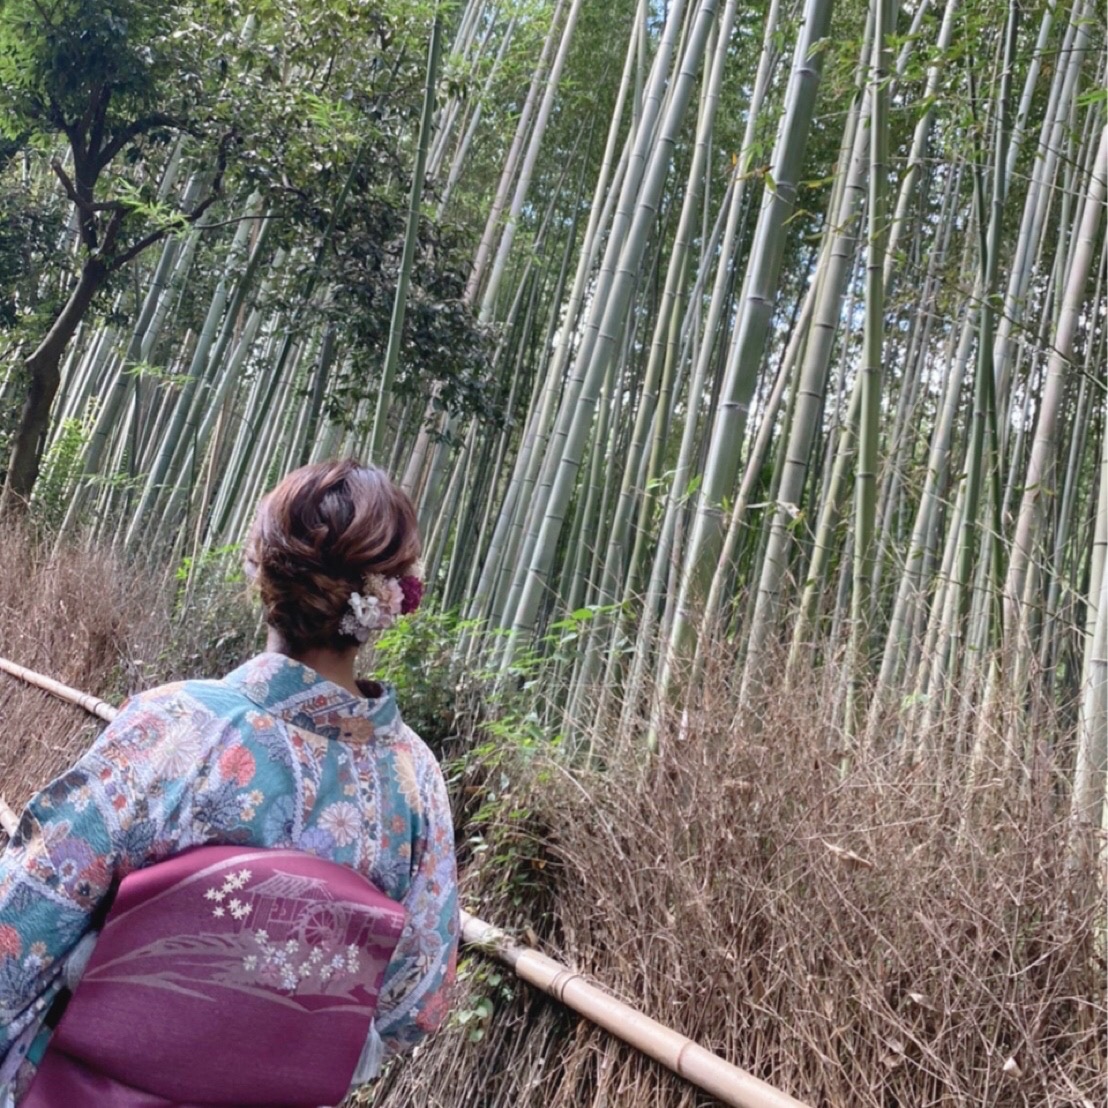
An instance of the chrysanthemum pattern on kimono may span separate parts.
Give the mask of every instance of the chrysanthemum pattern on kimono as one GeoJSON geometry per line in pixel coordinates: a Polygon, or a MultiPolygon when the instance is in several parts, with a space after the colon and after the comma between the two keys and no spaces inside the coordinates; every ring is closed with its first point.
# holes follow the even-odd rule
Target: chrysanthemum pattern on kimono
{"type": "Polygon", "coordinates": [[[405,1051],[438,1026],[444,1016],[457,947],[458,920],[452,823],[442,774],[428,748],[401,720],[391,689],[371,699],[358,698],[283,655],[262,653],[220,681],[192,681],[165,686],[134,697],[75,767],[45,788],[28,804],[16,836],[0,859],[0,1078],[11,1077],[65,979],[66,963],[115,879],[192,846],[216,844],[292,847],[354,868],[409,911],[408,924],[386,973],[375,1024],[388,1053],[405,1051]]]}

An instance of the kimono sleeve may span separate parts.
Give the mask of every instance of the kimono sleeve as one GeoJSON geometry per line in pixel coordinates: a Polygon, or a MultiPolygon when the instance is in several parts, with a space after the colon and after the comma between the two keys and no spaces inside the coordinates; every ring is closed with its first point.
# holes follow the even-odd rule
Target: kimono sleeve
{"type": "Polygon", "coordinates": [[[142,802],[134,756],[135,747],[145,745],[158,729],[157,713],[140,709],[124,711],[75,765],[32,798],[25,809],[15,835],[0,858],[0,1063],[27,1030],[40,1024],[63,984],[67,957],[91,926],[116,877],[143,863],[155,834],[142,802]]]}
{"type": "Polygon", "coordinates": [[[418,772],[422,812],[417,824],[412,849],[412,882],[403,903],[410,917],[385,975],[375,1027],[387,1055],[407,1052],[440,1026],[449,1008],[449,995],[455,974],[459,933],[457,882],[452,819],[445,784],[440,769],[429,751],[420,743],[424,756],[418,772]]]}

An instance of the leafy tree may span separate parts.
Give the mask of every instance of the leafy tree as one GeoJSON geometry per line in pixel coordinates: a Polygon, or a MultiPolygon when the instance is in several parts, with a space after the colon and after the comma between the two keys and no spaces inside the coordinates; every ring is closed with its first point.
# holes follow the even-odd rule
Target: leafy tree
{"type": "MultiPolygon", "coordinates": [[[[316,260],[289,288],[302,303],[294,318],[305,327],[334,309],[363,364],[381,348],[382,307],[392,298],[381,286],[396,282],[393,249],[402,219],[407,157],[419,104],[426,11],[418,5],[328,0],[310,5],[240,4],[233,0],[6,0],[0,7],[0,131],[7,149],[49,158],[58,187],[71,208],[80,246],[66,299],[25,361],[26,396],[13,435],[3,503],[14,510],[23,507],[34,489],[65,348],[100,293],[139,255],[169,235],[224,225],[238,217],[246,194],[256,191],[281,229],[274,241],[316,260]],[[175,161],[181,166],[174,186],[167,168],[175,161]],[[327,287],[334,296],[312,295],[327,287]]],[[[461,280],[434,227],[428,225],[422,235],[412,290],[411,350],[423,373],[458,381],[459,402],[480,410],[480,334],[454,294],[461,280]]]]}
{"type": "Polygon", "coordinates": [[[0,457],[14,433],[19,404],[13,401],[25,388],[24,368],[19,361],[19,351],[25,350],[41,336],[62,305],[54,282],[43,278],[53,270],[62,223],[59,207],[41,194],[45,191],[22,179],[22,167],[16,164],[9,175],[3,174],[4,143],[0,141],[0,307],[0,364],[9,366],[0,386],[0,457]]]}
{"type": "Polygon", "coordinates": [[[22,181],[10,184],[3,178],[4,144],[0,139],[0,211],[4,212],[0,225],[0,331],[7,330],[32,313],[53,306],[48,293],[40,287],[39,279],[56,244],[62,229],[58,211],[22,181]]]}
{"type": "MultiPolygon", "coordinates": [[[[485,336],[463,299],[466,273],[453,259],[464,253],[460,241],[424,218],[420,224],[410,289],[398,375],[392,387],[396,395],[415,398],[422,404],[432,393],[431,382],[440,384],[434,394],[439,407],[495,423],[499,415],[488,374],[485,336]]],[[[336,247],[326,268],[333,296],[325,311],[341,327],[352,351],[352,373],[336,383],[331,399],[331,417],[341,419],[354,409],[385,355],[404,236],[404,213],[397,205],[367,196],[362,203],[346,209],[347,216],[336,230],[336,247]]]]}
{"type": "MultiPolygon", "coordinates": [[[[79,256],[54,258],[60,268],[70,266],[68,295],[36,342],[22,368],[28,390],[15,428],[2,504],[17,510],[27,502],[37,478],[63,352],[95,300],[136,257],[168,235],[223,226],[239,217],[246,194],[257,193],[279,229],[272,242],[314,261],[286,288],[294,329],[315,327],[321,315],[332,315],[356,354],[357,375],[342,392],[353,410],[373,375],[365,370],[383,348],[399,253],[410,146],[417,129],[428,6],[409,2],[334,0],[308,4],[240,3],[236,0],[4,0],[0,5],[0,131],[8,151],[50,160],[59,191],[71,207],[80,239],[79,256]],[[175,162],[177,185],[165,183],[175,162]]],[[[433,379],[448,380],[443,402],[472,411],[489,410],[481,382],[484,367],[481,334],[460,298],[462,243],[424,219],[414,273],[400,388],[428,389],[433,379]]]]}
{"type": "Polygon", "coordinates": [[[215,108],[226,82],[227,55],[234,53],[236,39],[226,19],[206,5],[137,2],[133,0],[10,0],[0,7],[0,133],[17,144],[48,149],[64,138],[67,158],[53,158],[52,169],[73,208],[81,246],[79,273],[65,303],[25,363],[28,390],[14,435],[3,503],[14,508],[26,503],[37,476],[50,407],[60,383],[59,363],[67,344],[107,280],[144,250],[172,232],[197,221],[218,196],[236,133],[215,108]],[[136,188],[126,189],[117,166],[122,160],[132,182],[149,183],[173,137],[187,134],[198,142],[198,155],[209,168],[206,193],[188,209],[168,204],[153,209],[136,188]]]}

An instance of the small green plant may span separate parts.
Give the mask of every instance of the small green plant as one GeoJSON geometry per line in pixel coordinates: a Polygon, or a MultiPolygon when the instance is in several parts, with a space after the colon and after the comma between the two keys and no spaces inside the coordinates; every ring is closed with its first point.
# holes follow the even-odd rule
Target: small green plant
{"type": "MultiPolygon", "coordinates": [[[[505,632],[486,630],[483,625],[428,606],[385,631],[376,642],[372,664],[375,677],[394,685],[404,718],[440,758],[455,801],[460,860],[481,869],[490,868],[497,895],[516,908],[533,899],[547,866],[547,854],[526,783],[536,779],[536,760],[561,756],[562,737],[544,718],[535,702],[559,664],[557,656],[525,647],[517,652],[510,667],[502,668],[498,648],[505,632]]],[[[580,609],[550,631],[552,639],[562,643],[563,652],[571,650],[575,632],[604,609],[580,609]]],[[[480,1019],[475,1009],[469,1020],[480,1019]]]]}
{"type": "Polygon", "coordinates": [[[451,1013],[451,1025],[466,1028],[466,1037],[471,1042],[477,1043],[483,1038],[497,1007],[511,1003],[516,994],[513,981],[505,977],[502,972],[479,957],[463,957],[458,965],[458,981],[463,990],[464,1000],[451,1013]]]}
{"type": "Polygon", "coordinates": [[[184,556],[173,572],[173,669],[180,669],[190,674],[221,674],[235,667],[262,646],[259,637],[261,622],[247,592],[242,564],[242,547],[236,543],[201,551],[195,556],[184,556]]]}
{"type": "Polygon", "coordinates": [[[60,526],[65,514],[73,481],[80,469],[82,453],[91,436],[99,405],[95,399],[91,397],[81,418],[67,418],[62,421],[57,434],[46,453],[36,491],[35,500],[38,516],[50,530],[60,526]]]}
{"type": "Polygon", "coordinates": [[[167,384],[176,387],[182,387],[189,379],[189,375],[185,373],[172,373],[164,367],[143,361],[134,361],[127,365],[123,371],[124,375],[144,381],[150,381],[167,384]]]}
{"type": "Polygon", "coordinates": [[[453,612],[441,612],[427,605],[384,632],[376,641],[372,661],[375,675],[395,688],[405,720],[438,754],[449,739],[458,733],[460,719],[472,710],[475,698],[484,676],[469,669],[461,655],[461,644],[466,638],[481,633],[478,622],[462,620],[453,612]]]}
{"type": "Polygon", "coordinates": [[[242,543],[234,543],[203,550],[195,557],[185,555],[174,572],[175,581],[186,584],[194,580],[197,576],[209,571],[214,567],[218,567],[223,580],[230,584],[240,585],[246,581],[241,563],[242,555],[242,543]]]}

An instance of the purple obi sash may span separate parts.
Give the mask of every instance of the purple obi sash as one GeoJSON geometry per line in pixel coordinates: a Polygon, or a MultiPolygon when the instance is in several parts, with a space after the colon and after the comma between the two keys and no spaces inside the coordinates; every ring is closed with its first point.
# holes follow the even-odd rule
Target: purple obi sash
{"type": "Polygon", "coordinates": [[[386,968],[406,921],[405,910],[348,867],[290,850],[214,846],[197,848],[124,878],[89,963],[57,1027],[22,1108],[64,1108],[93,1105],[109,1108],[190,1108],[202,1105],[256,1105],[315,1108],[339,1103],[345,1096],[368,1034],[386,968]]]}

